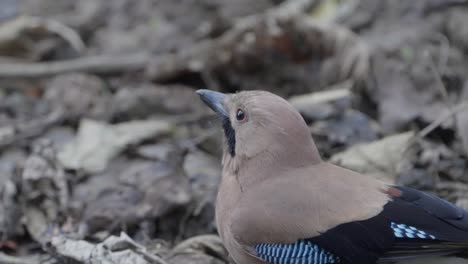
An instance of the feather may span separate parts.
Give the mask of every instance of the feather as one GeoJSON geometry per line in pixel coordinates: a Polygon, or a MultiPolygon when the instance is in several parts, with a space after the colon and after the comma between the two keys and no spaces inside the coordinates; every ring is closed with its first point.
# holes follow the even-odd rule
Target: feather
{"type": "Polygon", "coordinates": [[[328,251],[309,241],[305,240],[299,240],[295,243],[289,244],[271,244],[265,243],[257,244],[255,247],[256,256],[263,260],[273,264],[301,263],[308,264],[325,264],[340,263],[340,259],[336,256],[328,251]]]}
{"type": "Polygon", "coordinates": [[[466,212],[460,208],[437,197],[405,187],[392,187],[400,191],[392,192],[393,199],[387,203],[381,213],[367,220],[345,223],[329,230],[320,235],[308,240],[323,247],[339,257],[346,263],[372,264],[379,260],[379,263],[388,263],[422,257],[454,255],[461,255],[468,250],[468,217],[466,212]]]}

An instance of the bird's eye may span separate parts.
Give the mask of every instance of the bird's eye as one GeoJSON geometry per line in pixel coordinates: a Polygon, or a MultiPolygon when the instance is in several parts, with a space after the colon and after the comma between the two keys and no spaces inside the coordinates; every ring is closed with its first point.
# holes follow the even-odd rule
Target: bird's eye
{"type": "Polygon", "coordinates": [[[236,113],[236,117],[237,121],[239,121],[240,122],[245,120],[246,119],[246,115],[245,113],[242,109],[238,109],[236,113]]]}

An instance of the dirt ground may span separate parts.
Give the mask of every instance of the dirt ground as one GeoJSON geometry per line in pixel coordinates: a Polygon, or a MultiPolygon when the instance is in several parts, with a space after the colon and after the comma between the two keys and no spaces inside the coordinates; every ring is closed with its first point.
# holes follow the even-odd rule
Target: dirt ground
{"type": "Polygon", "coordinates": [[[217,235],[214,220],[214,201],[219,180],[222,134],[217,121],[193,91],[202,88],[231,92],[257,89],[268,90],[287,98],[303,115],[324,158],[342,166],[373,175],[385,181],[413,187],[437,194],[468,209],[468,5],[466,0],[254,0],[80,0],[1,0],[0,5],[0,263],[174,263],[230,263],[217,235]]]}

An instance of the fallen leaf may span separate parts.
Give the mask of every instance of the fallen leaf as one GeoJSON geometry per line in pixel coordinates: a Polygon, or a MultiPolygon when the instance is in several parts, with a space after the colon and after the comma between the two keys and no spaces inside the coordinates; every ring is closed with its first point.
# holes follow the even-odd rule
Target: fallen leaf
{"type": "Polygon", "coordinates": [[[409,140],[415,135],[412,131],[389,136],[377,141],[365,144],[359,144],[352,147],[345,151],[336,154],[331,157],[331,161],[334,163],[342,166],[362,173],[375,174],[381,175],[385,181],[394,183],[397,175],[396,170],[401,164],[403,154],[407,147],[409,140]]]}
{"type": "Polygon", "coordinates": [[[112,125],[87,119],[83,119],[80,124],[76,138],[68,144],[58,153],[58,157],[63,166],[69,169],[82,169],[88,172],[98,172],[102,171],[106,168],[109,161],[116,156],[130,144],[135,144],[143,140],[169,132],[172,126],[167,122],[159,120],[134,121],[112,125]]]}
{"type": "Polygon", "coordinates": [[[34,240],[42,244],[48,241],[53,230],[56,230],[52,227],[60,222],[61,217],[59,217],[67,211],[69,196],[68,184],[64,169],[60,165],[56,157],[56,150],[50,141],[44,139],[37,142],[33,147],[32,153],[25,162],[21,177],[22,205],[26,229],[34,240]]]}
{"type": "Polygon", "coordinates": [[[150,263],[140,254],[135,251],[135,247],[136,243],[131,240],[126,234],[122,233],[121,237],[111,236],[101,243],[97,244],[93,244],[83,240],[75,240],[67,238],[63,236],[57,236],[51,239],[50,247],[51,246],[50,250],[60,257],[64,259],[76,261],[72,263],[101,264],[116,264],[123,263],[146,264],[150,263]]]}

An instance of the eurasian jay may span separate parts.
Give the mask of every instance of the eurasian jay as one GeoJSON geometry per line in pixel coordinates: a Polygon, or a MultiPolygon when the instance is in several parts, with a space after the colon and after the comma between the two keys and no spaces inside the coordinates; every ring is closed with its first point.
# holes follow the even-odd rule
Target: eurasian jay
{"type": "Polygon", "coordinates": [[[355,264],[390,263],[413,258],[454,255],[468,258],[468,212],[440,198],[406,187],[389,185],[378,180],[322,161],[309,129],[301,115],[285,99],[265,91],[246,91],[233,94],[228,94],[207,90],[197,90],[200,97],[221,119],[225,137],[222,178],[216,202],[216,222],[221,239],[235,262],[239,264],[261,263],[282,264],[302,263],[311,264],[325,264],[332,263],[355,264]]]}

